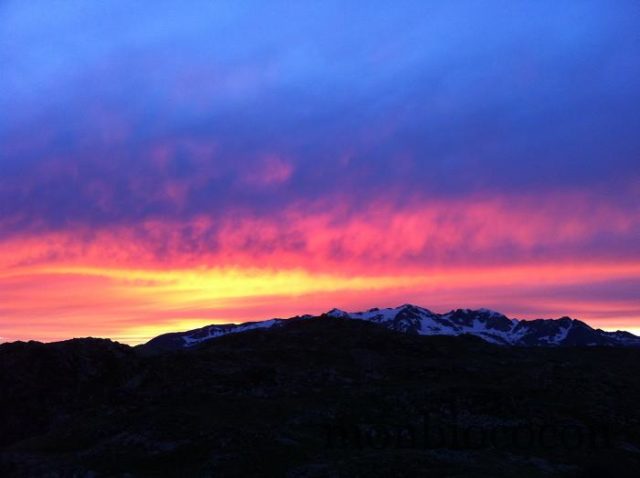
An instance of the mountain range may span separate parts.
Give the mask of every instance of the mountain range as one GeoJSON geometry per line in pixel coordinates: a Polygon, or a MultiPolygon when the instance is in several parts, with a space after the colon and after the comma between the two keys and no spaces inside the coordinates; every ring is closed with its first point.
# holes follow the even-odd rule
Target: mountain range
{"type": "Polygon", "coordinates": [[[287,319],[276,319],[238,324],[211,325],[186,332],[164,334],[153,339],[141,347],[145,351],[151,352],[187,349],[228,334],[236,334],[258,329],[268,329],[280,327],[288,322],[312,319],[318,317],[328,317],[349,320],[360,320],[370,322],[391,330],[414,335],[437,336],[448,336],[473,335],[493,344],[505,346],[609,346],[640,347],[640,337],[624,331],[609,332],[593,328],[584,322],[566,317],[554,319],[518,320],[488,309],[457,309],[443,314],[435,313],[425,308],[409,304],[397,307],[381,309],[374,308],[367,311],[351,313],[335,309],[319,316],[309,315],[298,316],[287,319]]]}
{"type": "MultiPolygon", "coordinates": [[[[400,333],[367,320],[345,320],[343,312],[256,325],[228,326],[225,334],[209,341],[215,330],[203,329],[189,346],[151,354],[149,347],[132,347],[102,339],[75,339],[58,343],[20,342],[0,344],[0,477],[7,477],[266,477],[307,478],[444,476],[449,477],[635,477],[640,466],[640,347],[499,346],[471,334],[422,336],[415,327],[400,333]]],[[[393,323],[402,330],[415,322],[430,324],[418,311],[405,307],[396,311],[369,311],[362,315],[393,323]]],[[[481,312],[490,329],[504,320],[481,312]]],[[[465,312],[450,317],[451,323],[464,323],[465,312]]],[[[162,343],[187,343],[180,335],[162,343]]]]}

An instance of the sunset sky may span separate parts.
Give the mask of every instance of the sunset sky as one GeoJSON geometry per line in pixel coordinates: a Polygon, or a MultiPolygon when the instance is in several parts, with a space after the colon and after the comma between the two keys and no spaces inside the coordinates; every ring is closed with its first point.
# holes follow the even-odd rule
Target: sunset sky
{"type": "Polygon", "coordinates": [[[625,329],[640,334],[640,4],[635,1],[299,1],[156,1],[6,0],[0,3],[0,341],[65,339],[82,336],[110,337],[133,345],[162,333],[207,325],[323,312],[334,307],[355,310],[414,303],[442,313],[453,308],[487,307],[517,318],[570,316],[608,330],[625,329]]]}

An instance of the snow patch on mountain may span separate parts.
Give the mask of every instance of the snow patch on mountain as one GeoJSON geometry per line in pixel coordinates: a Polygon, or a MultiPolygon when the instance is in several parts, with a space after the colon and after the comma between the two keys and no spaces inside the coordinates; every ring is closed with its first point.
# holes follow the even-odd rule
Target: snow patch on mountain
{"type": "Polygon", "coordinates": [[[182,337],[186,347],[190,347],[211,339],[225,335],[236,333],[244,332],[257,329],[267,329],[277,325],[285,319],[272,319],[266,321],[246,323],[237,325],[210,326],[204,329],[200,329],[191,335],[184,334],[182,337]]]}

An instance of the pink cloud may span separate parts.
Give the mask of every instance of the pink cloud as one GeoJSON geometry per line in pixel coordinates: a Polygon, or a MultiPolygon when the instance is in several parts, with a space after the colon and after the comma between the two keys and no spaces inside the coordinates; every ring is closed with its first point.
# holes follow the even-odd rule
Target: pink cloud
{"type": "Polygon", "coordinates": [[[316,313],[334,306],[350,309],[394,305],[410,301],[440,310],[456,307],[490,307],[523,317],[574,315],[602,327],[638,326],[638,306],[626,296],[593,298],[590,291],[602,284],[624,280],[627,288],[640,281],[640,258],[632,249],[596,248],[604,240],[631,245],[639,226],[637,219],[612,206],[587,196],[566,193],[541,200],[524,197],[479,197],[472,200],[410,201],[401,209],[377,199],[353,215],[343,203],[296,203],[269,217],[254,216],[239,209],[220,216],[202,215],[183,221],[152,219],[125,226],[99,228],[76,225],[57,232],[20,234],[0,240],[0,286],[3,291],[1,336],[12,338],[62,339],[77,334],[111,336],[136,341],[167,330],[203,325],[212,321],[241,321],[310,312],[316,313]],[[225,286],[217,271],[237,271],[260,290],[215,298],[206,292],[214,280],[225,286]]]}
{"type": "Polygon", "coordinates": [[[291,177],[294,171],[293,164],[280,156],[272,155],[266,155],[258,161],[254,169],[248,172],[243,178],[243,182],[251,186],[263,187],[280,185],[286,183],[291,177]]]}

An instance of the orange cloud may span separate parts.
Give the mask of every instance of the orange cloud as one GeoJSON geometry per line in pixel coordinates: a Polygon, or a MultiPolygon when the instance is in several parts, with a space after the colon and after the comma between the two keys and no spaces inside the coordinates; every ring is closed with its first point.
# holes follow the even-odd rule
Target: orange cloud
{"type": "Polygon", "coordinates": [[[218,219],[201,216],[182,222],[149,220],[136,225],[97,229],[77,227],[58,232],[25,234],[0,241],[0,336],[5,340],[26,339],[55,340],[84,335],[109,336],[133,343],[145,340],[161,332],[191,328],[214,322],[253,320],[306,313],[317,313],[335,306],[350,310],[412,302],[439,310],[461,307],[489,307],[522,317],[573,315],[605,328],[637,328],[640,316],[638,301],[618,293],[594,299],[590,290],[602,284],[624,282],[622,289],[631,290],[640,283],[640,256],[619,257],[614,250],[594,248],[594,237],[602,242],[604,230],[611,243],[627,241],[637,226],[636,220],[602,204],[590,210],[581,199],[568,196],[561,201],[537,202],[536,207],[525,200],[509,204],[496,198],[408,205],[401,210],[376,201],[355,216],[342,209],[311,205],[304,211],[294,206],[269,219],[243,215],[218,219]]]}

